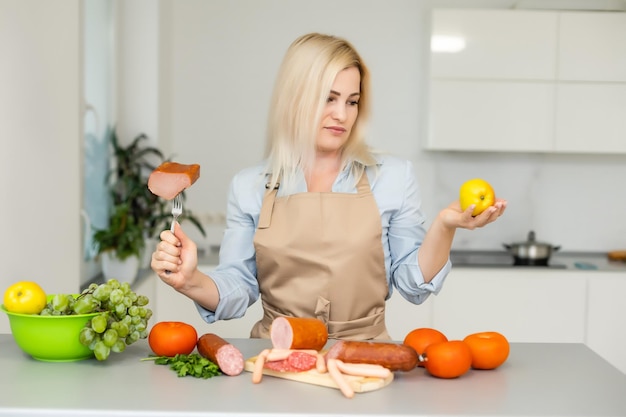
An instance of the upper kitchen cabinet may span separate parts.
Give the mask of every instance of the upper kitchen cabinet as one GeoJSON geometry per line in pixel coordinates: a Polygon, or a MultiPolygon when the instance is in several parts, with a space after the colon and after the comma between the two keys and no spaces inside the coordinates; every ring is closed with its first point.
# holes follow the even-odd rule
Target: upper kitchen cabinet
{"type": "Polygon", "coordinates": [[[623,116],[626,112],[626,13],[612,12],[597,13],[586,12],[496,10],[446,10],[433,10],[432,19],[429,126],[427,149],[443,150],[566,153],[626,153],[626,122],[623,116]]]}
{"type": "Polygon", "coordinates": [[[552,115],[554,99],[554,87],[544,83],[513,82],[453,80],[432,80],[430,93],[431,99],[430,132],[430,139],[436,140],[433,146],[440,150],[449,150],[470,149],[476,151],[489,151],[494,150],[523,152],[542,150],[547,151],[551,149],[554,126],[552,115]]]}
{"type": "Polygon", "coordinates": [[[553,13],[530,11],[513,12],[506,10],[435,10],[432,15],[431,62],[431,78],[470,78],[508,80],[554,80],[556,73],[557,31],[557,15],[553,13]]]}
{"type": "Polygon", "coordinates": [[[558,79],[565,81],[626,82],[626,13],[580,13],[568,12],[560,14],[559,32],[558,79]]]}
{"type": "Polygon", "coordinates": [[[626,153],[626,83],[560,83],[557,90],[558,104],[556,108],[555,133],[554,149],[561,152],[584,153],[626,153]]]}
{"type": "Polygon", "coordinates": [[[560,14],[559,27],[558,83],[555,122],[555,150],[565,152],[606,153],[626,153],[626,87],[626,13],[585,13],[565,12],[560,14]]]}

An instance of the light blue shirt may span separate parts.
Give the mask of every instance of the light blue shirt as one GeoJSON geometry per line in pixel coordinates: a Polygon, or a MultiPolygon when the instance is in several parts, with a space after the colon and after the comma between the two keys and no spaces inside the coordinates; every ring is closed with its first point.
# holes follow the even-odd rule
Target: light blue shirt
{"type": "MultiPolygon", "coordinates": [[[[382,226],[382,242],[389,293],[387,300],[395,289],[411,303],[420,304],[432,293],[438,294],[451,268],[450,259],[430,283],[425,283],[419,266],[417,253],[425,236],[424,217],[420,209],[421,197],[412,162],[386,155],[377,155],[378,166],[366,169],[372,192],[379,208],[382,226]]],[[[207,322],[242,317],[246,311],[259,297],[259,289],[256,277],[257,272],[253,240],[257,227],[265,189],[266,180],[263,176],[263,164],[240,171],[232,180],[229,192],[225,233],[221,244],[219,265],[211,274],[220,293],[220,301],[214,313],[197,305],[199,312],[207,322]]],[[[332,192],[356,193],[356,182],[347,167],[338,176],[333,185],[332,192]]],[[[296,184],[295,193],[307,192],[303,175],[296,184]]]]}

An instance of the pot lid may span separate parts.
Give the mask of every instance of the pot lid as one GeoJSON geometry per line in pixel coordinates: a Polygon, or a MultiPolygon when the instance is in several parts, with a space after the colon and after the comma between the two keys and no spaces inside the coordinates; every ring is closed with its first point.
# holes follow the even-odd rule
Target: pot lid
{"type": "Polygon", "coordinates": [[[531,230],[528,234],[527,241],[523,242],[518,242],[513,245],[522,246],[534,246],[532,245],[539,246],[552,246],[551,244],[542,242],[537,242],[535,232],[531,230]]]}

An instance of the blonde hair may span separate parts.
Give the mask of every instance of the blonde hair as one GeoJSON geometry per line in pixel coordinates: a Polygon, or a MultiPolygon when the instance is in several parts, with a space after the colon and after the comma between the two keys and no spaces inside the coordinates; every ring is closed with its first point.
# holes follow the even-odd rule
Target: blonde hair
{"type": "Polygon", "coordinates": [[[354,178],[359,179],[366,166],[375,164],[375,160],[365,141],[365,132],[370,113],[370,78],[368,69],[355,48],[346,40],[334,36],[312,33],[300,37],[293,42],[288,49],[278,73],[270,106],[267,131],[267,150],[268,163],[266,170],[272,189],[279,181],[288,189],[295,185],[296,175],[300,169],[306,172],[315,157],[315,143],[322,114],[335,79],[338,73],[347,68],[356,67],[360,73],[360,95],[358,107],[358,115],[342,154],[343,166],[350,164],[354,178]]]}

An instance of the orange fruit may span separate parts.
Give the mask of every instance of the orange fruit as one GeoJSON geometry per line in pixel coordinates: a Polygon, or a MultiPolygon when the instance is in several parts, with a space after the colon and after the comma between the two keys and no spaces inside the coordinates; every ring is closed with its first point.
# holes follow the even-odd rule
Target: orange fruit
{"type": "MultiPolygon", "coordinates": [[[[448,341],[447,337],[441,332],[435,329],[429,328],[416,328],[408,333],[404,339],[403,344],[412,347],[421,357],[429,345],[435,343],[448,341]]],[[[420,360],[417,365],[424,368],[424,361],[420,360]]]]}
{"type": "Polygon", "coordinates": [[[436,377],[445,379],[456,378],[466,373],[471,368],[472,360],[472,356],[470,348],[464,341],[457,340],[435,343],[428,346],[425,351],[426,361],[424,365],[428,373],[436,377]]]}
{"type": "Polygon", "coordinates": [[[470,348],[472,355],[472,367],[475,369],[494,369],[503,364],[508,357],[510,349],[508,340],[500,333],[492,331],[471,334],[465,337],[464,341],[470,348]]]}
{"type": "Polygon", "coordinates": [[[487,181],[479,178],[474,178],[462,184],[459,192],[461,209],[464,211],[474,204],[475,206],[471,216],[477,216],[489,207],[495,204],[496,197],[493,188],[487,181]]]}

